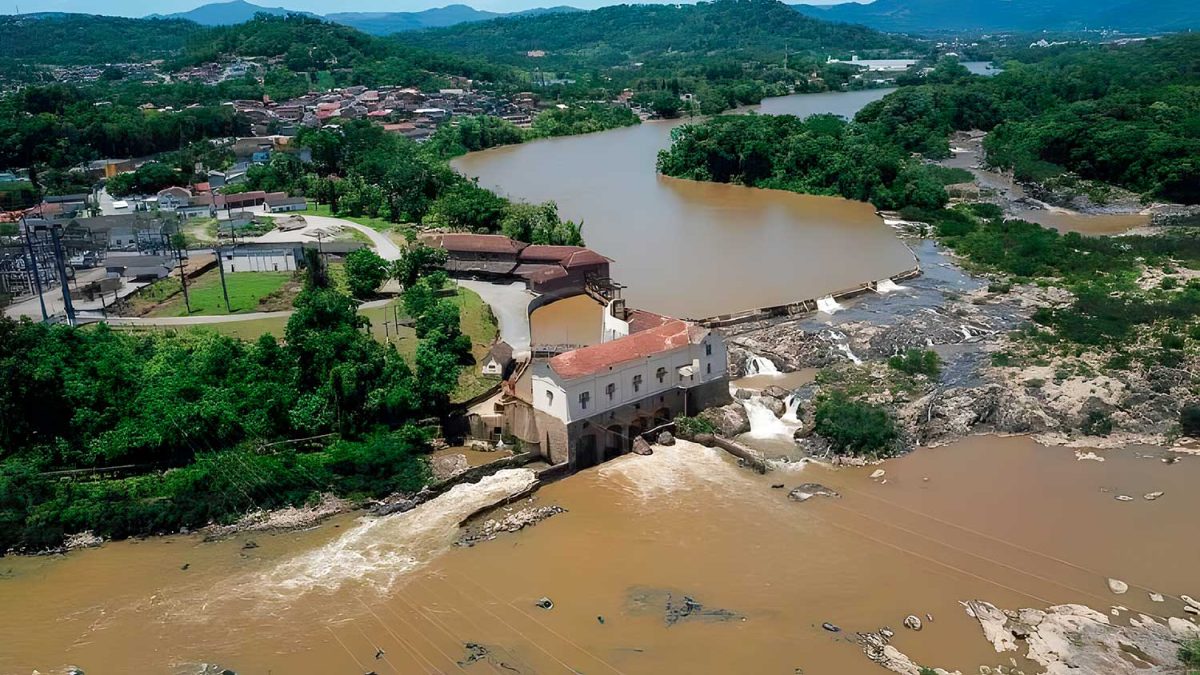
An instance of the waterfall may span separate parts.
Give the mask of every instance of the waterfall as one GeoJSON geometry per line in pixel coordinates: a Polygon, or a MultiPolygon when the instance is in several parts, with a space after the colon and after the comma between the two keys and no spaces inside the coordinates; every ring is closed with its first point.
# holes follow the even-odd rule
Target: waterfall
{"type": "Polygon", "coordinates": [[[822,298],[817,299],[817,311],[832,314],[845,308],[831,296],[827,296],[822,298]]]}
{"type": "Polygon", "coordinates": [[[838,343],[836,346],[848,359],[856,365],[861,365],[862,363],[861,359],[854,354],[848,344],[844,343],[838,343]]]}
{"type": "Polygon", "coordinates": [[[745,373],[747,376],[762,375],[776,375],[780,374],[778,369],[773,361],[762,356],[751,354],[745,365],[745,373]]]}
{"type": "Polygon", "coordinates": [[[885,294],[898,291],[907,290],[908,287],[896,284],[888,277],[877,282],[875,286],[875,291],[881,294],[885,294]]]}
{"type": "Polygon", "coordinates": [[[794,395],[789,395],[785,400],[786,409],[784,414],[781,419],[785,422],[791,423],[800,426],[800,421],[798,418],[798,410],[800,403],[799,398],[794,395]]]}
{"type": "Polygon", "coordinates": [[[762,403],[762,397],[756,396],[742,401],[750,423],[751,429],[748,435],[755,438],[791,438],[794,430],[789,428],[784,421],[776,417],[774,413],[762,403]]]}

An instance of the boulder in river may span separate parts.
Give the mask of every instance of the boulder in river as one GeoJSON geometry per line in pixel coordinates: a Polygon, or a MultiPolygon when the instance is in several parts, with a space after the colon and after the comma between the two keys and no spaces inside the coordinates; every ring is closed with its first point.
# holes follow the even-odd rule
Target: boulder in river
{"type": "Polygon", "coordinates": [[[910,614],[904,619],[903,624],[908,629],[915,631],[920,631],[922,628],[922,622],[920,618],[915,615],[910,614]]]}
{"type": "Polygon", "coordinates": [[[753,392],[746,389],[739,388],[734,392],[734,397],[741,400],[747,400],[753,397],[753,392]]]}
{"type": "Polygon", "coordinates": [[[667,446],[673,446],[675,443],[675,437],[668,431],[661,431],[658,435],[656,440],[658,445],[667,446]]]}
{"type": "Polygon", "coordinates": [[[840,495],[837,491],[817,483],[804,483],[791,490],[788,494],[788,499],[799,502],[803,502],[817,496],[832,497],[839,497],[840,495]]]}
{"type": "Polygon", "coordinates": [[[763,396],[759,398],[759,402],[766,408],[772,412],[777,417],[782,417],[786,410],[786,406],[782,400],[768,396],[763,396]]]}
{"type": "Polygon", "coordinates": [[[649,444],[639,435],[634,440],[632,447],[632,453],[645,456],[653,454],[653,451],[649,444]]]}
{"type": "Polygon", "coordinates": [[[787,398],[792,393],[787,390],[777,385],[770,385],[761,392],[765,396],[782,400],[787,398]]]}
{"type": "Polygon", "coordinates": [[[554,605],[552,601],[547,597],[542,597],[535,602],[535,605],[543,609],[547,610],[552,609],[554,605]]]}
{"type": "Polygon", "coordinates": [[[749,419],[744,407],[738,401],[724,406],[711,408],[700,413],[700,417],[712,423],[718,433],[728,438],[750,431],[749,419]]]}
{"type": "Polygon", "coordinates": [[[1127,592],[1129,588],[1127,583],[1117,579],[1109,578],[1107,581],[1110,591],[1116,594],[1123,594],[1127,592]]]}
{"type": "Polygon", "coordinates": [[[1156,491],[1148,493],[1144,494],[1144,500],[1152,501],[1156,500],[1164,495],[1164,491],[1156,491]]]}

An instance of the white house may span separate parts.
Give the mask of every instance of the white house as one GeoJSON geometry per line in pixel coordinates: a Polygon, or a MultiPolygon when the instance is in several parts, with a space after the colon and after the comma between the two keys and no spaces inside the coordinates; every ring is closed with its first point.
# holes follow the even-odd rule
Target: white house
{"type": "Polygon", "coordinates": [[[720,334],[675,318],[652,328],[559,355],[532,367],[533,405],[546,455],[554,462],[569,461],[574,468],[590,466],[628,450],[635,437],[678,416],[695,413],[710,405],[728,400],[727,349],[720,334]]]}

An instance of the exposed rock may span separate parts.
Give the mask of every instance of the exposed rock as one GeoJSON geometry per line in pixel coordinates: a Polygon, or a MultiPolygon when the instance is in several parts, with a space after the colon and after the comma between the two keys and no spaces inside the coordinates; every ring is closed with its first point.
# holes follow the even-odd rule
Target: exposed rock
{"type": "Polygon", "coordinates": [[[781,401],[791,395],[791,392],[777,385],[770,385],[762,391],[762,396],[770,397],[781,400],[781,401]]]}
{"type": "Polygon", "coordinates": [[[446,480],[470,468],[469,464],[465,455],[460,453],[455,454],[446,454],[433,457],[431,464],[431,469],[436,480],[446,480]]]}
{"type": "Polygon", "coordinates": [[[534,604],[540,608],[548,610],[553,608],[554,604],[548,597],[542,597],[535,602],[534,604]]]}
{"type": "Polygon", "coordinates": [[[1133,501],[1133,497],[1126,495],[1118,495],[1114,498],[1119,501],[1128,502],[1133,501]]]}
{"type": "Polygon", "coordinates": [[[634,440],[631,449],[632,453],[645,456],[652,455],[653,451],[648,442],[640,436],[637,436],[634,440]]]}
{"type": "Polygon", "coordinates": [[[786,407],[783,401],[777,398],[767,396],[763,396],[758,399],[761,404],[769,410],[777,417],[781,417],[786,411],[786,407]]]}
{"type": "Polygon", "coordinates": [[[841,497],[837,491],[817,483],[804,483],[791,490],[788,494],[788,499],[794,501],[803,502],[817,496],[830,497],[841,497]]]}
{"type": "Polygon", "coordinates": [[[877,469],[871,473],[869,477],[872,479],[878,479],[883,477],[886,473],[884,469],[877,469]]]}
{"type": "Polygon", "coordinates": [[[661,431],[658,435],[656,440],[658,445],[667,446],[673,446],[675,443],[675,437],[668,431],[661,431]]]}
{"type": "Polygon", "coordinates": [[[998,651],[1019,651],[1020,645],[1012,635],[1011,624],[1018,620],[1030,633],[1025,641],[1026,657],[1042,666],[1048,675],[1074,675],[1078,673],[1103,673],[1107,675],[1165,675],[1179,671],[1177,636],[1171,627],[1159,623],[1145,615],[1130,620],[1130,626],[1113,625],[1107,615],[1082,605],[1058,605],[1045,610],[1021,609],[1015,620],[989,603],[978,601],[964,603],[968,613],[979,621],[985,635],[998,651]]]}
{"type": "Polygon", "coordinates": [[[1111,592],[1115,594],[1123,594],[1127,592],[1129,588],[1127,583],[1117,579],[1110,578],[1106,581],[1111,592]]]}
{"type": "Polygon", "coordinates": [[[710,408],[700,413],[699,417],[711,422],[720,435],[730,438],[749,431],[750,427],[748,416],[743,406],[738,401],[719,407],[710,408]]]}
{"type": "Polygon", "coordinates": [[[1152,501],[1156,500],[1164,495],[1164,491],[1154,491],[1156,492],[1151,492],[1144,495],[1143,496],[1145,500],[1152,501]]]}
{"type": "Polygon", "coordinates": [[[1200,610],[1200,602],[1194,599],[1188,595],[1184,594],[1180,596],[1184,603],[1188,606],[1196,610],[1200,610]]]}
{"type": "Polygon", "coordinates": [[[1149,592],[1149,598],[1154,602],[1159,603],[1164,602],[1165,598],[1162,594],[1155,592],[1149,592]]]}
{"type": "Polygon", "coordinates": [[[213,525],[202,529],[206,540],[213,540],[241,531],[261,531],[294,529],[312,526],[328,517],[349,510],[353,504],[332,494],[324,494],[318,502],[309,506],[299,507],[290,507],[274,510],[260,510],[249,513],[232,525],[213,525]]]}
{"type": "Polygon", "coordinates": [[[468,526],[455,543],[460,546],[470,547],[484,541],[495,539],[499,534],[516,532],[556,515],[567,512],[564,508],[556,505],[539,507],[528,507],[508,514],[500,518],[487,520],[476,525],[468,526]]]}
{"type": "Polygon", "coordinates": [[[922,628],[922,622],[920,618],[915,615],[910,614],[904,619],[903,624],[908,629],[915,631],[920,631],[922,628]]]}
{"type": "Polygon", "coordinates": [[[822,623],[822,628],[827,631],[836,633],[841,631],[841,628],[829,622],[822,623]]]}
{"type": "Polygon", "coordinates": [[[741,400],[747,400],[753,397],[754,393],[746,389],[738,388],[735,392],[734,397],[741,400]]]}
{"type": "Polygon", "coordinates": [[[71,550],[100,546],[104,541],[102,537],[96,535],[89,530],[71,535],[65,538],[62,549],[71,550]]]}

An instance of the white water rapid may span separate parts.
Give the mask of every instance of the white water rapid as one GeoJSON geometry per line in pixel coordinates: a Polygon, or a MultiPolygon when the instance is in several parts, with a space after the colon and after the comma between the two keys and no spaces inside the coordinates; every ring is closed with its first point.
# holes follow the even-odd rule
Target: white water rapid
{"type": "Polygon", "coordinates": [[[828,314],[832,314],[845,308],[837,302],[832,296],[827,296],[822,298],[817,298],[817,308],[818,312],[823,312],[828,314]]]}
{"type": "Polygon", "coordinates": [[[908,287],[897,284],[888,277],[877,282],[875,286],[875,291],[881,294],[885,294],[898,291],[907,290],[908,287]]]}
{"type": "Polygon", "coordinates": [[[531,489],[538,482],[535,473],[528,469],[505,469],[474,483],[463,483],[408,512],[379,517],[365,517],[339,537],[324,546],[283,561],[250,581],[240,590],[260,593],[271,599],[286,600],[312,590],[333,591],[350,582],[359,582],[386,591],[401,575],[427,563],[453,543],[461,522],[477,512],[531,489]]]}
{"type": "Polygon", "coordinates": [[[746,361],[745,368],[745,373],[748,376],[761,375],[777,375],[781,373],[773,362],[765,357],[751,354],[751,357],[746,361]]]}
{"type": "MultiPolygon", "coordinates": [[[[794,421],[778,418],[763,402],[763,397],[755,396],[742,402],[748,417],[751,429],[746,435],[752,438],[760,439],[791,440],[796,429],[800,427],[799,420],[795,418],[795,408],[790,409],[794,421]]],[[[789,403],[789,407],[793,404],[789,403]]]]}

